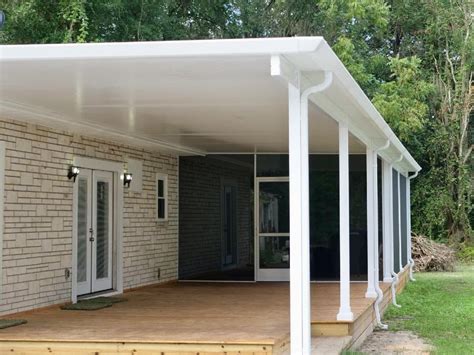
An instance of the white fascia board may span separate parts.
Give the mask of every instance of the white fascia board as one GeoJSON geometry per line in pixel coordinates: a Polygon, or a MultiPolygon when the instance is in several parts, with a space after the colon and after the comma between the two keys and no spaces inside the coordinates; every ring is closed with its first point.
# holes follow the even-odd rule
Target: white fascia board
{"type": "Polygon", "coordinates": [[[302,53],[310,53],[316,51],[319,45],[324,41],[322,37],[300,37],[296,38],[241,39],[168,41],[107,43],[90,43],[23,45],[0,45],[0,62],[26,60],[85,59],[114,59],[127,58],[192,57],[227,56],[264,55],[302,53]]]}

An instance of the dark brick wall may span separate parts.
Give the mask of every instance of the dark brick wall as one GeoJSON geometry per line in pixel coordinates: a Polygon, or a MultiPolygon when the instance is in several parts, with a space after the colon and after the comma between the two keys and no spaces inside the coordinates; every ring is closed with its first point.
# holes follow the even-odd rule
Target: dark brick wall
{"type": "Polygon", "coordinates": [[[221,225],[222,211],[222,181],[233,181],[237,186],[237,248],[238,258],[237,267],[253,264],[253,189],[253,156],[208,156],[206,157],[181,157],[179,163],[179,279],[193,278],[203,274],[222,270],[222,229],[221,225]]]}

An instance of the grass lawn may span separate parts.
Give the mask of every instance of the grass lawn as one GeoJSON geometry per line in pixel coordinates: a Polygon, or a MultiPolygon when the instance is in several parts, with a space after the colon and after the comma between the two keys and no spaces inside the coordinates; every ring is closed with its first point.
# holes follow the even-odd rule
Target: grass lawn
{"type": "Polygon", "coordinates": [[[455,272],[419,273],[415,274],[416,282],[409,282],[405,290],[397,299],[398,303],[402,305],[401,309],[391,306],[385,315],[384,319],[389,325],[390,331],[409,330],[424,338],[436,347],[437,353],[446,354],[474,354],[474,265],[467,266],[463,265],[455,272]]]}

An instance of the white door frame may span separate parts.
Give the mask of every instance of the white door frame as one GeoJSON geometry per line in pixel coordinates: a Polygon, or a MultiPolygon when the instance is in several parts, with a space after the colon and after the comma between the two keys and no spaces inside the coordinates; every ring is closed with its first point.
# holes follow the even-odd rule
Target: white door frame
{"type": "MultiPolygon", "coordinates": [[[[91,263],[89,257],[91,254],[91,243],[86,241],[86,279],[80,283],[77,279],[78,269],[77,249],[78,243],[78,230],[77,232],[78,218],[79,184],[81,180],[87,180],[86,202],[88,210],[87,211],[87,228],[91,227],[91,222],[92,216],[91,212],[92,204],[92,170],[88,169],[82,169],[80,175],[78,176],[74,186],[74,214],[75,220],[74,225],[76,229],[74,246],[76,247],[75,252],[75,260],[73,269],[74,269],[75,280],[76,294],[82,294],[91,293],[91,263]]],[[[87,235],[86,239],[90,237],[89,230],[87,235]]]]}
{"type": "Polygon", "coordinates": [[[114,185],[113,180],[113,173],[100,170],[95,170],[92,174],[93,178],[92,197],[92,207],[93,213],[92,228],[94,232],[95,243],[91,254],[92,270],[92,293],[104,290],[109,290],[113,288],[113,275],[114,247],[113,249],[114,241],[113,235],[114,233],[113,219],[114,201],[114,193],[113,189],[114,185]],[[98,182],[104,182],[109,183],[111,187],[108,199],[109,208],[112,208],[112,212],[107,215],[109,228],[107,238],[108,248],[107,263],[108,277],[97,279],[97,233],[98,229],[97,224],[97,204],[98,206],[97,197],[97,188],[98,182]]]}
{"type": "MultiPolygon", "coordinates": [[[[73,160],[72,165],[85,169],[108,171],[113,173],[114,205],[113,226],[115,241],[113,244],[113,252],[115,263],[113,266],[113,293],[123,293],[123,210],[123,187],[121,183],[120,176],[123,172],[125,165],[121,162],[115,162],[85,157],[76,156],[73,160]]],[[[71,301],[76,304],[78,295],[77,284],[77,207],[78,189],[77,184],[74,184],[73,199],[73,219],[72,252],[72,278],[71,301]]]]}
{"type": "Polygon", "coordinates": [[[260,237],[269,236],[286,236],[290,233],[260,233],[259,209],[260,191],[260,182],[289,182],[289,177],[256,177],[255,196],[255,223],[256,227],[255,230],[255,259],[256,281],[289,281],[290,275],[290,269],[260,269],[260,237]]]}

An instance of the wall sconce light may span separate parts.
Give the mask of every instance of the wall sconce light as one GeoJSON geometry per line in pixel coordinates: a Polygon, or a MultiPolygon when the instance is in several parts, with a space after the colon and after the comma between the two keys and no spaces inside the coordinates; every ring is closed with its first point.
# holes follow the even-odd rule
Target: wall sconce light
{"type": "Polygon", "coordinates": [[[80,171],[80,169],[78,167],[74,166],[70,166],[68,172],[67,176],[69,180],[73,179],[74,183],[76,181],[76,177],[79,175],[80,171]]]}
{"type": "Polygon", "coordinates": [[[126,172],[120,176],[121,180],[123,180],[123,183],[124,187],[130,187],[130,184],[133,178],[132,174],[127,172],[126,172]]]}

